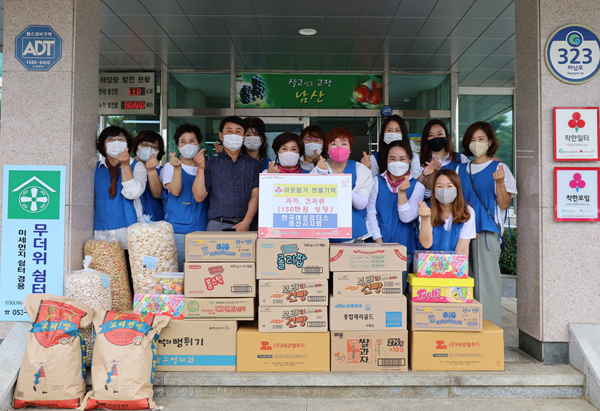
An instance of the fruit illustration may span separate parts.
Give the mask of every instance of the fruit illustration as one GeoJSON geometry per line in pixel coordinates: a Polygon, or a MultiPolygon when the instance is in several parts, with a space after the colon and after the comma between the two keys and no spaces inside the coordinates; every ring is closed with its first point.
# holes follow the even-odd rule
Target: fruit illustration
{"type": "Polygon", "coordinates": [[[259,75],[255,75],[257,76],[252,77],[252,95],[254,99],[259,101],[264,99],[265,97],[265,84],[264,79],[262,79],[259,75]]]}
{"type": "Polygon", "coordinates": [[[365,103],[370,98],[371,92],[367,86],[363,85],[359,85],[354,91],[353,95],[355,100],[360,103],[365,103]]]}
{"type": "Polygon", "coordinates": [[[240,93],[240,100],[242,104],[247,104],[251,103],[253,99],[252,96],[252,86],[248,85],[244,85],[241,90],[240,93]]]}
{"type": "Polygon", "coordinates": [[[377,105],[381,103],[383,97],[382,93],[380,89],[373,89],[370,96],[367,100],[370,104],[377,105]]]}
{"type": "Polygon", "coordinates": [[[370,85],[370,89],[373,90],[383,90],[383,84],[374,80],[372,80],[370,85]]]}
{"type": "Polygon", "coordinates": [[[576,132],[578,132],[579,128],[584,128],[586,123],[582,118],[581,120],[581,115],[579,112],[575,112],[574,114],[573,112],[572,118],[573,119],[569,120],[568,125],[570,128],[575,128],[576,132]]]}

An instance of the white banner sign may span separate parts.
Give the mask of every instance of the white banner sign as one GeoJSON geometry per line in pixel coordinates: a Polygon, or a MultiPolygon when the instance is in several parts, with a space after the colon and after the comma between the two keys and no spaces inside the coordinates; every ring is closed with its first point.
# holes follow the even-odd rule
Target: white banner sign
{"type": "Polygon", "coordinates": [[[599,179],[600,169],[596,168],[587,168],[555,167],[555,221],[600,221],[599,198],[599,179]]]}
{"type": "Polygon", "coordinates": [[[599,147],[599,127],[600,119],[599,115],[600,111],[598,107],[582,107],[578,108],[560,107],[554,107],[554,140],[555,151],[554,155],[555,161],[595,161],[600,160],[599,147]]]}

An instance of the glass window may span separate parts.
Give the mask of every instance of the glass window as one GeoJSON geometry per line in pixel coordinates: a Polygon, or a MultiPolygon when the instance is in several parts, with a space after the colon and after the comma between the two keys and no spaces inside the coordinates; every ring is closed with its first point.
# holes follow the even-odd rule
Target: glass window
{"type": "Polygon", "coordinates": [[[169,75],[169,108],[230,108],[230,92],[231,74],[186,73],[173,73],[169,75]]]}
{"type": "Polygon", "coordinates": [[[364,152],[369,153],[370,151],[369,147],[371,142],[376,142],[378,137],[377,132],[377,122],[376,118],[364,117],[349,118],[337,117],[314,117],[310,119],[310,125],[317,125],[323,128],[326,134],[332,129],[340,126],[349,129],[353,135],[354,139],[354,146],[351,152],[350,158],[356,161],[361,161],[364,152]]]}
{"type": "Polygon", "coordinates": [[[394,110],[450,110],[450,75],[389,75],[389,103],[394,110]]]}
{"type": "MultiPolygon", "coordinates": [[[[176,129],[179,125],[186,123],[194,124],[200,127],[202,134],[202,142],[200,147],[206,149],[206,154],[208,158],[213,158],[215,149],[213,143],[219,140],[219,126],[224,117],[173,117],[168,119],[168,139],[167,143],[168,153],[172,152],[179,153],[178,147],[175,143],[174,136],[176,129]]],[[[167,159],[169,162],[170,156],[167,159]]]]}
{"type": "Polygon", "coordinates": [[[160,122],[157,116],[145,115],[121,115],[117,116],[106,116],[106,126],[118,126],[123,128],[128,131],[133,138],[140,132],[144,130],[149,130],[154,131],[160,134],[160,122]]]}

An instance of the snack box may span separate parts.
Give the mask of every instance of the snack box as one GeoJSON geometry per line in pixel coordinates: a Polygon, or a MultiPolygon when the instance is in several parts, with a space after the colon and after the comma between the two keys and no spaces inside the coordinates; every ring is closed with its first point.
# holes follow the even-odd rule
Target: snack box
{"type": "Polygon", "coordinates": [[[258,316],[259,332],[292,332],[296,333],[303,332],[324,332],[328,331],[327,320],[327,307],[318,307],[259,307],[258,316]]]}
{"type": "Polygon", "coordinates": [[[454,252],[438,251],[422,252],[424,251],[415,251],[413,261],[414,271],[418,277],[433,278],[466,278],[468,275],[468,255],[460,254],[454,252]]]}
{"type": "Polygon", "coordinates": [[[261,333],[255,323],[240,326],[237,337],[237,372],[328,372],[330,368],[330,332],[304,333],[261,333]]]}
{"type": "Polygon", "coordinates": [[[384,272],[333,272],[333,295],[337,297],[396,297],[403,295],[402,288],[402,273],[384,272]]]}
{"type": "Polygon", "coordinates": [[[328,280],[259,280],[259,305],[262,306],[326,306],[328,305],[328,280]]]}
{"type": "Polygon", "coordinates": [[[333,272],[340,272],[357,271],[361,272],[370,271],[392,271],[399,272],[406,271],[407,267],[406,247],[396,243],[371,243],[353,244],[343,243],[341,244],[331,244],[330,249],[329,269],[333,272]]]}
{"type": "Polygon", "coordinates": [[[409,299],[415,302],[430,302],[453,303],[473,303],[473,294],[474,280],[471,276],[463,279],[437,278],[424,278],[418,277],[414,274],[409,274],[408,278],[409,290],[409,299]]]}
{"type": "Polygon", "coordinates": [[[156,371],[236,371],[236,337],[238,325],[237,321],[191,321],[171,320],[167,326],[160,333],[159,339],[156,344],[156,371]]]}
{"type": "Polygon", "coordinates": [[[348,372],[408,372],[408,331],[376,331],[366,330],[364,331],[341,331],[331,332],[331,371],[348,372]]]}
{"type": "Polygon", "coordinates": [[[185,239],[185,260],[188,262],[215,262],[232,261],[255,262],[255,246],[257,235],[255,232],[227,232],[219,231],[215,232],[205,231],[186,234],[185,239]]]}
{"type": "Polygon", "coordinates": [[[135,294],[133,304],[133,314],[144,315],[151,314],[168,316],[174,319],[184,319],[184,295],[172,294],[168,295],[164,294],[135,294]]]}
{"type": "Polygon", "coordinates": [[[396,298],[363,297],[343,298],[332,296],[330,298],[330,331],[336,331],[367,330],[375,331],[402,330],[407,330],[407,298],[403,295],[396,298]]]}
{"type": "Polygon", "coordinates": [[[504,345],[503,330],[487,320],[483,320],[482,332],[467,332],[461,331],[457,332],[439,331],[413,331],[409,332],[410,356],[410,366],[413,371],[504,371],[504,345]]]}
{"type": "Polygon", "coordinates": [[[189,297],[254,297],[256,294],[255,263],[251,262],[213,262],[191,263],[186,262],[184,266],[185,278],[186,282],[185,289],[185,295],[189,297]]]}
{"type": "Polygon", "coordinates": [[[153,290],[155,294],[175,294],[184,295],[184,272],[162,272],[154,274],[154,290],[153,290]]]}
{"type": "Polygon", "coordinates": [[[257,268],[256,273],[257,279],[329,279],[329,240],[317,238],[309,239],[291,239],[258,239],[257,244],[257,268]]]}
{"type": "Polygon", "coordinates": [[[254,318],[254,298],[195,298],[185,297],[184,314],[186,320],[239,320],[252,321],[254,318]]]}
{"type": "Polygon", "coordinates": [[[409,309],[410,329],[413,331],[426,331],[430,330],[439,331],[481,331],[483,319],[482,316],[482,304],[475,300],[471,303],[439,303],[417,302],[409,301],[409,309]]]}

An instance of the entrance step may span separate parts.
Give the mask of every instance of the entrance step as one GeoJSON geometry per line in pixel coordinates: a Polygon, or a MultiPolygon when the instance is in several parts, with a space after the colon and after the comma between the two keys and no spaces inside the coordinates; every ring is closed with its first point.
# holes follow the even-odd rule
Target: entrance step
{"type": "Polygon", "coordinates": [[[175,398],[370,398],[482,398],[576,399],[584,397],[585,376],[570,365],[544,365],[540,363],[505,363],[505,372],[424,372],[388,373],[236,373],[214,372],[157,372],[155,380],[155,397],[175,398]]]}

